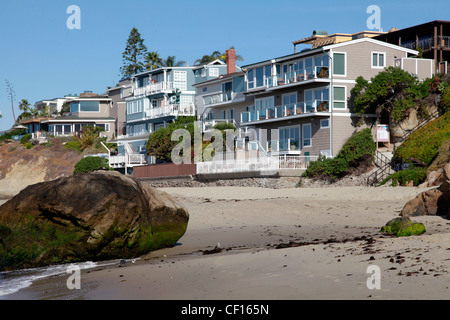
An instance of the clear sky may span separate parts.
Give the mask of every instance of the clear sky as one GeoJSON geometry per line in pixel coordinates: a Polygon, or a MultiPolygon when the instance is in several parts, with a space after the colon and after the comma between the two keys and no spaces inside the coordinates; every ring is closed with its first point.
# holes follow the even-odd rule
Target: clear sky
{"type": "Polygon", "coordinates": [[[163,59],[171,55],[192,65],[195,60],[216,50],[223,52],[232,45],[245,60],[237,63],[243,65],[293,53],[292,41],[310,36],[314,30],[324,30],[330,34],[338,32],[353,33],[368,29],[367,20],[371,15],[366,12],[369,5],[377,5],[381,10],[381,26],[384,32],[393,27],[403,28],[435,20],[449,20],[450,4],[449,0],[369,1],[364,0],[344,1],[323,0],[319,1],[283,0],[272,1],[260,0],[163,0],[130,0],[124,1],[106,0],[2,0],[0,8],[0,111],[4,117],[0,119],[0,130],[10,129],[13,124],[12,110],[5,83],[6,78],[13,86],[15,91],[14,115],[19,116],[18,104],[21,99],[27,99],[33,106],[36,101],[80,93],[87,90],[103,94],[108,86],[114,86],[120,78],[119,70],[122,65],[122,55],[130,32],[133,27],[137,28],[150,51],[157,51],[163,59]],[[69,30],[66,23],[71,15],[66,12],[69,5],[77,5],[81,11],[81,30],[69,30]]]}

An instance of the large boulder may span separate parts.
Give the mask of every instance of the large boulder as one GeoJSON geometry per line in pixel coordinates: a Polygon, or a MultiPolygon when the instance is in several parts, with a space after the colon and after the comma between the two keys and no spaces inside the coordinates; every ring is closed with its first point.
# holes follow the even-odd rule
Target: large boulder
{"type": "Polygon", "coordinates": [[[443,169],[443,182],[438,188],[432,189],[421,193],[415,198],[406,203],[400,214],[401,216],[405,217],[427,215],[437,215],[450,217],[450,162],[445,165],[443,169]]]}
{"type": "Polygon", "coordinates": [[[189,216],[185,209],[177,205],[169,195],[147,186],[132,178],[113,171],[100,171],[92,173],[79,174],[29,186],[9,201],[0,207],[0,270],[45,266],[51,264],[85,261],[95,261],[122,258],[133,258],[160,248],[173,246],[183,235],[187,228],[189,216]]]}

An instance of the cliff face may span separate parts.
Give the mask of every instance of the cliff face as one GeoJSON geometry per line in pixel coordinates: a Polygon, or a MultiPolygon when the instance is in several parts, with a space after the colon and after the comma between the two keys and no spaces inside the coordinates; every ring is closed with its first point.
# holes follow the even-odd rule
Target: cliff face
{"type": "Polygon", "coordinates": [[[74,150],[66,150],[62,144],[56,139],[49,145],[36,146],[31,149],[27,149],[19,142],[6,143],[0,146],[0,199],[7,199],[12,197],[29,185],[54,180],[61,177],[71,176],[75,165],[83,156],[74,150]]]}

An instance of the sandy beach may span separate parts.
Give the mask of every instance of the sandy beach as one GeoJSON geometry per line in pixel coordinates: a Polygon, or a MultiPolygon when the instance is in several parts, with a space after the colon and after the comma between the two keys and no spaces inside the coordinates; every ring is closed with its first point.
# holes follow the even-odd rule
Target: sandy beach
{"type": "Polygon", "coordinates": [[[81,289],[69,290],[66,285],[68,275],[38,281],[29,287],[2,298],[7,299],[63,299],[228,300],[267,299],[274,300],[329,299],[447,299],[450,295],[450,221],[438,216],[414,217],[413,221],[425,223],[427,232],[420,236],[396,238],[380,234],[379,229],[390,219],[397,217],[404,204],[426,189],[413,187],[386,187],[372,188],[360,187],[275,189],[238,187],[205,187],[201,188],[163,188],[189,211],[190,219],[187,231],[175,247],[153,252],[133,262],[83,271],[81,278],[81,289]],[[369,288],[368,283],[373,273],[367,270],[371,265],[380,269],[380,289],[369,288]]]}

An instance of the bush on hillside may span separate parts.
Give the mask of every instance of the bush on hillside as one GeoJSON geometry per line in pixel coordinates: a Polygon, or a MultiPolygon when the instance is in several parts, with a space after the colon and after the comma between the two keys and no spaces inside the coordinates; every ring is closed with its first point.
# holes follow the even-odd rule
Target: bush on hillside
{"type": "Polygon", "coordinates": [[[442,116],[432,121],[423,127],[411,134],[394,152],[394,161],[397,163],[419,163],[425,166],[429,166],[437,156],[439,149],[444,142],[450,138],[450,110],[442,116]]]}
{"type": "Polygon", "coordinates": [[[356,133],[349,138],[335,158],[325,158],[324,156],[320,156],[318,160],[311,162],[308,168],[303,175],[304,177],[322,179],[330,179],[332,180],[341,178],[361,166],[368,163],[372,163],[376,146],[370,128],[365,129],[356,133]]]}
{"type": "Polygon", "coordinates": [[[418,186],[426,180],[426,176],[427,168],[420,168],[415,167],[407,169],[396,172],[385,179],[379,185],[383,185],[392,180],[392,186],[404,186],[412,182],[414,186],[418,186]]]}
{"type": "Polygon", "coordinates": [[[89,156],[82,159],[78,162],[75,166],[74,174],[79,173],[84,173],[96,171],[101,170],[113,170],[109,165],[108,159],[107,158],[97,157],[93,157],[89,156]]]}

